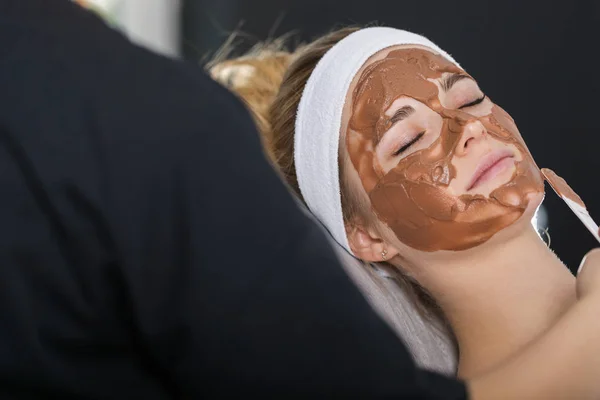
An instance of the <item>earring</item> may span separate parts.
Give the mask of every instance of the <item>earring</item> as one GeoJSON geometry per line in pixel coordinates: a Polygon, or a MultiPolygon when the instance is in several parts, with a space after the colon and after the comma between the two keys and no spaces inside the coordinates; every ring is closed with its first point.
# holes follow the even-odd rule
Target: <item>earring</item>
{"type": "Polygon", "coordinates": [[[382,249],[381,256],[383,261],[385,261],[387,257],[387,253],[388,253],[386,249],[384,249],[383,251],[382,249]]]}

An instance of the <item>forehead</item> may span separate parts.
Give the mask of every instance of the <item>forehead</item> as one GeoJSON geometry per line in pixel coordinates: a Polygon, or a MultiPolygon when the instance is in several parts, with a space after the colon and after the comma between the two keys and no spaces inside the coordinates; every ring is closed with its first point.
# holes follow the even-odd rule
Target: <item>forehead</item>
{"type": "MultiPolygon", "coordinates": [[[[353,79],[346,95],[342,118],[342,133],[346,131],[352,108],[353,94],[361,78],[367,69],[371,68],[377,63],[384,59],[393,52],[398,52],[395,54],[403,54],[402,50],[418,50],[417,54],[424,55],[428,55],[433,57],[437,56],[441,57],[436,51],[428,47],[421,45],[395,45],[379,51],[370,57],[363,65],[353,78],[353,79]]],[[[448,66],[455,66],[450,62],[442,58],[442,62],[447,62],[448,66]]]]}
{"type": "Polygon", "coordinates": [[[412,46],[400,48],[389,48],[368,60],[358,73],[353,78],[352,86],[353,102],[364,94],[365,90],[370,97],[377,96],[382,94],[393,95],[412,95],[415,91],[423,93],[442,81],[438,78],[455,74],[465,74],[463,70],[440,54],[428,48],[412,46]]]}
{"type": "MultiPolygon", "coordinates": [[[[444,58],[436,51],[428,47],[420,45],[398,45],[386,48],[377,52],[370,57],[356,74],[353,78],[347,93],[342,114],[341,135],[344,136],[352,113],[353,103],[353,96],[357,87],[361,81],[364,86],[364,79],[361,79],[366,71],[368,75],[375,71],[380,72],[384,63],[381,62],[392,53],[399,58],[406,56],[411,53],[421,58],[425,57],[437,60],[437,62],[446,65],[440,65],[441,69],[452,69],[461,70],[452,63],[444,58]]],[[[404,75],[406,79],[402,79],[405,81],[410,80],[415,81],[417,77],[417,71],[406,68],[407,64],[404,64],[404,75]]],[[[441,76],[441,72],[438,74],[433,74],[423,78],[429,79],[441,76]]],[[[395,78],[396,83],[399,83],[395,78]]],[[[381,88],[385,91],[385,88],[381,88]]]]}
{"type": "MultiPolygon", "coordinates": [[[[361,77],[366,70],[373,66],[373,64],[386,58],[391,53],[400,50],[409,50],[413,49],[420,50],[420,53],[434,56],[440,54],[428,47],[421,45],[395,45],[397,46],[392,46],[379,51],[370,57],[363,65],[353,78],[347,94],[346,95],[346,104],[352,97],[352,95],[361,77]]],[[[448,64],[452,65],[449,61],[448,64]]]]}

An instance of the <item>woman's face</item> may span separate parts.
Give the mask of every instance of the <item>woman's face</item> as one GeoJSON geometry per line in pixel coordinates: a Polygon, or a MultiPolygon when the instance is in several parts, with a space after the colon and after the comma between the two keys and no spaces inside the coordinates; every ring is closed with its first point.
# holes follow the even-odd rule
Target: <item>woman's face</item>
{"type": "Polygon", "coordinates": [[[481,244],[521,217],[532,201],[539,203],[543,193],[543,180],[512,118],[484,94],[475,80],[464,71],[442,57],[423,47],[398,46],[375,55],[355,78],[350,95],[351,110],[347,116],[346,150],[378,218],[387,225],[404,244],[421,251],[464,250],[481,244]]]}

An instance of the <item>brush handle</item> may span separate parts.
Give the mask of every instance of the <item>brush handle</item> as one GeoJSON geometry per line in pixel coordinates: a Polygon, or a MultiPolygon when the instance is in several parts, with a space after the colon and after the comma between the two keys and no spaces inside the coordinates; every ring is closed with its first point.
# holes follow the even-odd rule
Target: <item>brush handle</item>
{"type": "Polygon", "coordinates": [[[600,244],[599,228],[598,226],[589,214],[586,208],[575,202],[563,196],[560,196],[574,213],[588,229],[593,235],[600,244]]]}

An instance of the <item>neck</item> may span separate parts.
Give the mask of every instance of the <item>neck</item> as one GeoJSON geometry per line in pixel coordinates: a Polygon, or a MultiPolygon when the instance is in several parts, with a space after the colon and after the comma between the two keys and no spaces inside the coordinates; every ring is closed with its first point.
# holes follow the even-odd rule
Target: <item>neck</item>
{"type": "Polygon", "coordinates": [[[459,345],[459,376],[467,378],[490,369],[511,357],[553,325],[558,319],[575,301],[575,278],[539,237],[532,227],[523,230],[519,235],[499,245],[489,245],[468,255],[438,264],[433,262],[418,279],[428,288],[441,306],[453,329],[459,345]]]}

